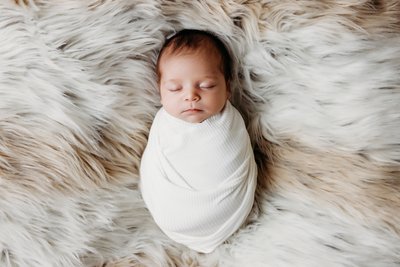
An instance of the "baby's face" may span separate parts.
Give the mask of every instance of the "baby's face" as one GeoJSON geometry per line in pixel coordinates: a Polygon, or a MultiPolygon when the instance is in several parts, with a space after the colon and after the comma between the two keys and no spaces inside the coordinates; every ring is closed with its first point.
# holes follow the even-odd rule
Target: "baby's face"
{"type": "Polygon", "coordinates": [[[220,59],[214,52],[198,51],[186,51],[176,54],[165,54],[161,57],[159,66],[160,74],[160,85],[161,103],[166,111],[173,116],[188,122],[195,123],[199,123],[216,114],[222,111],[229,95],[226,81],[220,67],[220,59]]]}

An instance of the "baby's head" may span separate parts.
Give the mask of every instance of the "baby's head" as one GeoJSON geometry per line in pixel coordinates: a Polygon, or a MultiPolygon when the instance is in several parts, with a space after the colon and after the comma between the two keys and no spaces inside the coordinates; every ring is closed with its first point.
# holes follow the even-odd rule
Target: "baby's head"
{"type": "Polygon", "coordinates": [[[232,62],[228,51],[222,42],[215,36],[207,32],[196,30],[182,30],[166,41],[159,55],[156,68],[161,98],[161,103],[166,111],[173,116],[188,122],[195,123],[199,123],[216,114],[222,111],[230,94],[230,84],[232,73],[231,69],[232,62]]]}

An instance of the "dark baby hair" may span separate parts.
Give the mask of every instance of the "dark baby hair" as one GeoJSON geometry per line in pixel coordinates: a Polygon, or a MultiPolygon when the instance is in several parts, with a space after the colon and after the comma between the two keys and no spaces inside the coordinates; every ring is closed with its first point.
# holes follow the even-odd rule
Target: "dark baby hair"
{"type": "Polygon", "coordinates": [[[207,31],[198,30],[192,29],[184,29],[175,34],[171,37],[167,39],[162,48],[157,59],[156,70],[159,79],[160,75],[159,66],[161,58],[165,51],[168,51],[169,54],[175,54],[180,52],[185,49],[192,50],[196,50],[201,48],[205,44],[210,44],[217,51],[221,58],[221,69],[224,75],[226,82],[230,82],[232,78],[232,60],[227,48],[221,40],[213,34],[207,31]]]}

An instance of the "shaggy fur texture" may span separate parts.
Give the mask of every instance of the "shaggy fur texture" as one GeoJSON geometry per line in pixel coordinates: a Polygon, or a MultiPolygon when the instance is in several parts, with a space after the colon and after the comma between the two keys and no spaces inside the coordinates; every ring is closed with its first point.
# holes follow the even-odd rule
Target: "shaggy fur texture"
{"type": "Polygon", "coordinates": [[[115,267],[138,266],[300,266],[391,267],[400,266],[400,5],[398,0],[377,1],[357,0],[290,1],[286,0],[241,1],[227,0],[220,1],[102,0],[90,1],[6,0],[0,2],[0,266],[12,267],[99,266],[115,267]],[[155,81],[154,62],[165,37],[181,28],[194,28],[210,30],[220,35],[233,51],[237,76],[233,84],[232,102],[243,114],[253,142],[260,171],[256,205],[247,225],[211,254],[199,254],[171,241],[157,228],[144,205],[137,188],[139,164],[153,117],[160,105],[155,81]]]}

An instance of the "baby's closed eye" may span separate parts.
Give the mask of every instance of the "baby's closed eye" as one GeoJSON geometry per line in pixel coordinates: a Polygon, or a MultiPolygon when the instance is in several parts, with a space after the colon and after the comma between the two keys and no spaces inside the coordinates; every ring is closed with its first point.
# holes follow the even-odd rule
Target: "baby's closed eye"
{"type": "Polygon", "coordinates": [[[167,88],[165,89],[171,92],[175,92],[178,91],[182,89],[182,87],[178,85],[168,85],[164,88],[167,88]]]}
{"type": "Polygon", "coordinates": [[[167,88],[168,91],[172,92],[176,92],[180,90],[181,88],[176,87],[174,88],[167,88]]]}
{"type": "Polygon", "coordinates": [[[216,86],[216,84],[214,83],[201,83],[199,86],[200,88],[205,89],[210,89],[216,86]]]}

